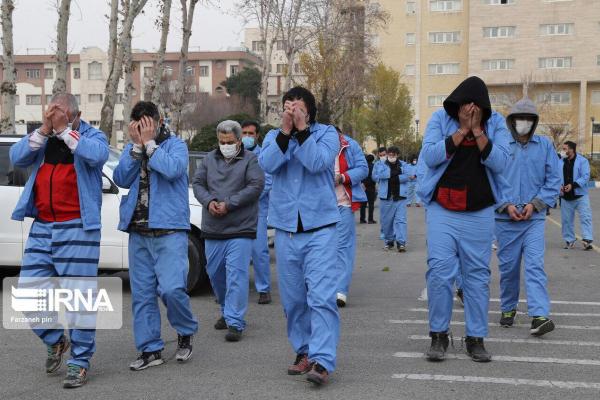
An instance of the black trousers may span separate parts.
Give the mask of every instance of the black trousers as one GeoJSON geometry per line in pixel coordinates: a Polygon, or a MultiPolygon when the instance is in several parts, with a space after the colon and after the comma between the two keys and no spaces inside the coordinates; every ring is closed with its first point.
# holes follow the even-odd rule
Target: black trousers
{"type": "Polygon", "coordinates": [[[365,216],[366,218],[366,209],[368,206],[368,221],[370,222],[374,221],[373,217],[374,211],[374,205],[376,198],[376,192],[366,192],[367,198],[368,201],[366,202],[361,203],[360,214],[360,221],[366,221],[365,216]]]}

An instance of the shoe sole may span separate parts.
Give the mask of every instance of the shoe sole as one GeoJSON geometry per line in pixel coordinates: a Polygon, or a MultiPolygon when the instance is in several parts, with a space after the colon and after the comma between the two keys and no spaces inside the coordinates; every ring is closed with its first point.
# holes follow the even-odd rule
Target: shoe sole
{"type": "Polygon", "coordinates": [[[490,362],[492,361],[492,357],[490,356],[484,358],[480,358],[477,356],[472,355],[468,353],[467,353],[471,359],[475,362],[483,363],[490,362]]]}
{"type": "Polygon", "coordinates": [[[242,340],[242,336],[236,336],[234,337],[226,335],[225,338],[226,341],[229,342],[238,342],[242,340]]]}
{"type": "Polygon", "coordinates": [[[327,379],[323,379],[319,376],[308,373],[307,376],[307,381],[308,381],[318,386],[319,386],[323,385],[327,383],[327,379]]]}
{"type": "Polygon", "coordinates": [[[344,308],[346,306],[346,302],[342,301],[344,300],[337,299],[336,302],[336,303],[339,308],[344,308]]]}
{"type": "Polygon", "coordinates": [[[164,360],[160,359],[161,360],[154,360],[147,364],[147,365],[137,368],[131,367],[130,365],[130,370],[135,371],[141,371],[146,369],[152,367],[164,364],[164,360]]]}
{"type": "Polygon", "coordinates": [[[185,357],[180,357],[176,356],[176,361],[180,363],[183,363],[187,361],[191,358],[193,351],[190,351],[188,355],[185,357]]]}
{"type": "Polygon", "coordinates": [[[63,388],[70,389],[81,387],[87,383],[87,379],[83,381],[78,383],[65,383],[63,384],[63,388]]]}
{"type": "Polygon", "coordinates": [[[426,358],[428,361],[435,362],[441,362],[445,360],[445,351],[444,353],[440,355],[438,354],[434,354],[426,353],[426,358]]]}
{"type": "Polygon", "coordinates": [[[269,304],[273,301],[269,300],[267,301],[258,301],[258,304],[263,305],[269,304]]]}
{"type": "Polygon", "coordinates": [[[555,327],[554,323],[550,320],[544,323],[537,328],[535,329],[530,329],[531,336],[532,335],[538,337],[548,333],[554,330],[556,328],[555,327]]]}
{"type": "Polygon", "coordinates": [[[51,374],[59,370],[62,365],[63,357],[63,356],[69,349],[71,345],[70,341],[67,341],[64,349],[60,354],[60,360],[56,367],[51,370],[46,370],[47,375],[48,374],[51,374]]]}
{"type": "Polygon", "coordinates": [[[310,370],[311,369],[308,369],[304,371],[300,371],[292,370],[288,369],[287,374],[291,376],[296,376],[303,375],[307,374],[310,370]]]}

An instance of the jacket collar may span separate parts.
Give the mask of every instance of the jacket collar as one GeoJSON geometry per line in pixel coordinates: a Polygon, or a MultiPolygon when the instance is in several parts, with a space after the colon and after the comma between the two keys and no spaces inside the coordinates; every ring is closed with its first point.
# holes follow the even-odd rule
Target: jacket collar
{"type": "MultiPolygon", "coordinates": [[[[530,134],[530,136],[528,141],[526,144],[530,142],[538,143],[540,142],[540,138],[539,135],[534,134],[530,134]]],[[[514,135],[515,134],[511,134],[511,139],[510,143],[520,143],[514,135]]]]}

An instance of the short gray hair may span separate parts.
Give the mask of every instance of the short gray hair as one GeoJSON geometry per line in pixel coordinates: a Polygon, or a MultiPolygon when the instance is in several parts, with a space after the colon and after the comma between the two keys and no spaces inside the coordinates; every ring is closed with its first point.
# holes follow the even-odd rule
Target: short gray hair
{"type": "Polygon", "coordinates": [[[235,134],[235,135],[238,140],[241,138],[242,130],[241,126],[238,122],[231,120],[226,120],[219,123],[216,130],[217,136],[221,133],[225,133],[226,134],[231,133],[235,134]]]}
{"type": "Polygon", "coordinates": [[[79,112],[79,108],[78,103],[76,98],[73,94],[64,92],[66,93],[58,93],[53,95],[50,102],[51,103],[59,102],[68,105],[69,110],[72,114],[76,114],[79,112]]]}

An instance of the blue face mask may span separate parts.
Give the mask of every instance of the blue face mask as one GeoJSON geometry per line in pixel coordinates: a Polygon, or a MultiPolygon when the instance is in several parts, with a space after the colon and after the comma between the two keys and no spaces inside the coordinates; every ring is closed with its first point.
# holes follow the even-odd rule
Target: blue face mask
{"type": "Polygon", "coordinates": [[[254,147],[255,145],[255,137],[245,136],[243,137],[242,138],[242,142],[244,146],[246,149],[250,149],[254,147]]]}

